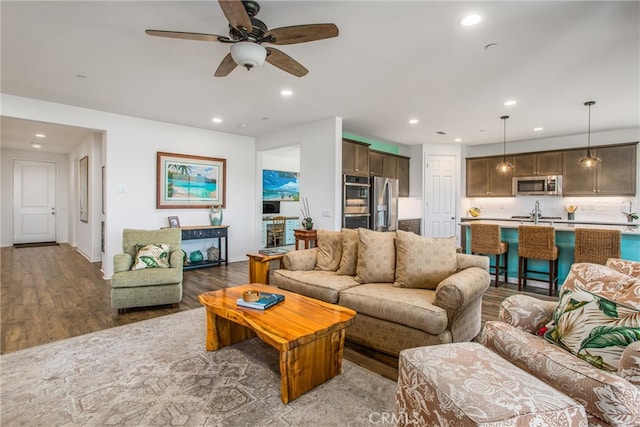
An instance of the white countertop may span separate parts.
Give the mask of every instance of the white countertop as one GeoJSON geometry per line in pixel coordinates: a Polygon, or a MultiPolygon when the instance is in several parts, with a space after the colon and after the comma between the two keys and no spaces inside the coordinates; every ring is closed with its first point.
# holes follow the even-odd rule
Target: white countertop
{"type": "MultiPolygon", "coordinates": [[[[598,222],[558,220],[543,219],[538,221],[538,226],[552,226],[559,231],[573,231],[577,228],[592,228],[620,230],[623,234],[640,235],[640,224],[636,223],[598,222]]],[[[462,217],[460,226],[468,226],[471,221],[481,221],[487,223],[496,223],[505,228],[517,228],[520,224],[535,225],[532,219],[518,219],[506,218],[462,217]]]]}

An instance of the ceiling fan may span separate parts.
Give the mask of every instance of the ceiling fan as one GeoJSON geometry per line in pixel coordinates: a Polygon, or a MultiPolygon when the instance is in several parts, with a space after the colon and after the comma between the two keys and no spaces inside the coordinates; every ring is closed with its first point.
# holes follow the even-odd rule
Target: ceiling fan
{"type": "Polygon", "coordinates": [[[297,77],[301,77],[307,74],[308,70],[298,62],[280,50],[272,47],[262,47],[263,43],[282,45],[301,43],[335,37],[339,34],[337,26],[331,23],[299,25],[278,28],[269,30],[265,23],[255,18],[260,9],[259,3],[252,0],[219,0],[220,6],[229,23],[229,36],[210,34],[156,30],[146,30],[147,35],[182,39],[228,43],[232,44],[230,51],[224,58],[213,75],[217,77],[225,77],[240,64],[249,70],[260,65],[265,61],[297,77]]]}

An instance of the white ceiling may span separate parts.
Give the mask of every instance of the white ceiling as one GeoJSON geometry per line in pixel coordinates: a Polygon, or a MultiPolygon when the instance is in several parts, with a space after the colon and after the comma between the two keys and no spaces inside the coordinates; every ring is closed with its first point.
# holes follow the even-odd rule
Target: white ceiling
{"type": "MultiPolygon", "coordinates": [[[[216,1],[1,1],[2,93],[249,136],[260,136],[332,116],[342,117],[345,132],[403,144],[448,143],[460,137],[464,144],[503,142],[502,114],[511,115],[507,125],[507,140],[512,141],[586,132],[588,108],[582,104],[589,99],[597,102],[592,111],[592,131],[640,127],[640,1],[531,1],[457,2],[403,1],[262,1],[258,17],[271,28],[300,24],[334,22],[341,32],[338,38],[278,47],[311,70],[307,76],[298,79],[268,64],[250,71],[237,67],[227,78],[213,78],[213,73],[229,49],[228,44],[162,38],[145,35],[145,28],[227,35],[227,23],[216,1]],[[460,27],[456,21],[469,12],[481,13],[483,20],[474,27],[460,27]],[[292,89],[295,95],[285,99],[278,94],[282,88],[292,89]],[[519,101],[513,108],[502,105],[509,98],[519,101]],[[214,115],[223,119],[221,125],[210,122],[214,115]],[[412,117],[421,120],[416,126],[407,124],[412,117]],[[545,128],[542,132],[532,132],[538,126],[545,128]]],[[[3,119],[2,147],[15,142],[4,137],[14,123],[3,119]]]]}

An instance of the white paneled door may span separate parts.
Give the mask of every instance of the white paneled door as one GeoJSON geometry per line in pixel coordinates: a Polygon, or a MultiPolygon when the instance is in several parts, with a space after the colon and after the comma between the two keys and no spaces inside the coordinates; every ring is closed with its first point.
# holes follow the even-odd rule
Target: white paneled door
{"type": "Polygon", "coordinates": [[[56,241],[56,162],[14,160],[13,168],[14,204],[14,213],[13,217],[14,227],[14,243],[28,243],[51,242],[56,241]]]}
{"type": "Polygon", "coordinates": [[[456,156],[441,156],[431,155],[426,158],[425,190],[425,199],[426,203],[425,216],[425,235],[429,237],[448,237],[456,235],[456,187],[457,183],[456,160],[456,156]]]}

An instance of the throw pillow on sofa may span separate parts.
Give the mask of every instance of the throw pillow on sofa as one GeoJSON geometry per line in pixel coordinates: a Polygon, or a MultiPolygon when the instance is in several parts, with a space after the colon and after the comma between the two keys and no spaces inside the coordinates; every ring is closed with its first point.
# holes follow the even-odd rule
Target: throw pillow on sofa
{"type": "Polygon", "coordinates": [[[342,245],[342,255],[337,272],[340,275],[356,276],[356,272],[358,256],[359,235],[357,229],[341,229],[342,245]]]}
{"type": "Polygon", "coordinates": [[[456,238],[430,238],[417,235],[413,233],[397,230],[396,235],[396,266],[394,287],[435,289],[441,281],[456,272],[456,238]]]}
{"type": "Polygon", "coordinates": [[[381,232],[360,228],[358,230],[359,241],[358,250],[358,257],[355,280],[360,283],[393,283],[395,275],[395,232],[381,232]]]}
{"type": "Polygon", "coordinates": [[[562,289],[558,306],[543,336],[548,340],[559,345],[575,355],[599,368],[616,372],[623,351],[631,343],[640,340],[640,282],[635,278],[597,264],[579,263],[573,265],[562,289]]]}
{"type": "Polygon", "coordinates": [[[317,233],[317,245],[318,249],[316,266],[315,269],[325,271],[336,271],[340,263],[342,256],[342,235],[340,231],[318,230],[317,233]]]}
{"type": "Polygon", "coordinates": [[[137,245],[137,252],[135,260],[131,270],[150,268],[166,268],[170,267],[169,260],[170,246],[167,244],[149,244],[147,245],[137,245]]]}

